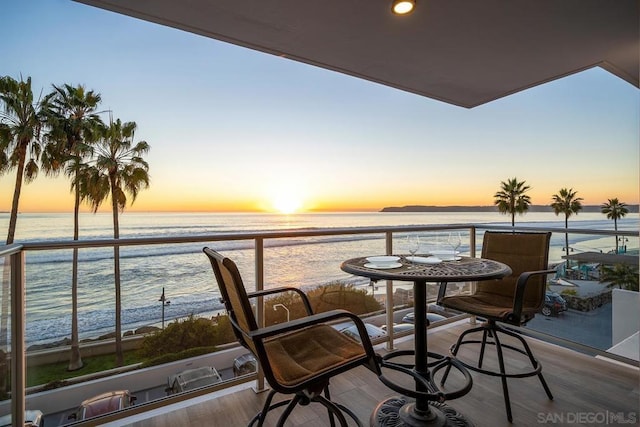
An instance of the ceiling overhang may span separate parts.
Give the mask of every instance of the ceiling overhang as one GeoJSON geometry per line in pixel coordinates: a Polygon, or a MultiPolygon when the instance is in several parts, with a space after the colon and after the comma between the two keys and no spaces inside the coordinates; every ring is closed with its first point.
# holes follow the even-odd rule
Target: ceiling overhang
{"type": "Polygon", "coordinates": [[[635,86],[639,87],[639,0],[481,0],[419,0],[415,12],[409,16],[396,16],[389,11],[392,0],[77,0],[97,7],[335,71],[463,107],[474,107],[537,85],[597,66],[601,67],[635,86]]]}

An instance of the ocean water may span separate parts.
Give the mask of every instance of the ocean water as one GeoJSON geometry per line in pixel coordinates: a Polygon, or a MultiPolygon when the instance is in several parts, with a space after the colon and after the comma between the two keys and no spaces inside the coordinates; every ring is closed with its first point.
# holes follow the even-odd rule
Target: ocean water
{"type": "MultiPolygon", "coordinates": [[[[208,245],[234,259],[239,267],[247,288],[254,289],[254,251],[252,240],[128,247],[121,248],[122,311],[122,331],[134,330],[140,326],[161,324],[162,305],[159,299],[163,289],[170,304],[165,306],[165,322],[189,315],[212,315],[223,308],[210,266],[201,248],[208,245]]],[[[122,238],[193,236],[245,231],[345,227],[472,223],[508,225],[509,217],[490,212],[416,213],[311,213],[291,215],[266,214],[172,213],[125,213],[120,217],[120,234],[122,238]]],[[[385,246],[384,236],[349,235],[265,240],[265,287],[286,286],[315,286],[339,280],[365,286],[369,281],[343,273],[339,267],[343,260],[357,256],[383,254],[385,246]]],[[[26,345],[57,341],[71,335],[71,249],[27,252],[26,262],[27,310],[26,345]]],[[[113,263],[113,250],[109,248],[80,250],[78,299],[80,339],[94,337],[114,331],[115,317],[113,263]]],[[[73,222],[70,214],[20,214],[15,242],[70,240],[73,222]]],[[[112,238],[111,213],[81,214],[80,239],[112,238]]],[[[572,234],[569,245],[576,251],[611,250],[615,245],[614,238],[572,234]]],[[[569,227],[613,230],[613,222],[598,213],[582,213],[570,219],[569,227]]],[[[563,219],[551,213],[530,213],[517,219],[517,225],[563,227],[563,219]]],[[[426,250],[437,245],[446,246],[446,232],[424,233],[423,240],[426,250]]],[[[560,262],[565,235],[558,233],[552,237],[551,261],[560,262]]],[[[638,214],[619,220],[619,230],[638,230],[638,214]]],[[[8,213],[0,215],[0,231],[6,232],[9,220],[8,213]]],[[[393,245],[397,252],[404,252],[402,239],[399,235],[393,245]]],[[[463,234],[462,252],[469,251],[469,238],[463,234]]],[[[627,244],[629,248],[638,248],[637,238],[632,238],[627,244]]]]}

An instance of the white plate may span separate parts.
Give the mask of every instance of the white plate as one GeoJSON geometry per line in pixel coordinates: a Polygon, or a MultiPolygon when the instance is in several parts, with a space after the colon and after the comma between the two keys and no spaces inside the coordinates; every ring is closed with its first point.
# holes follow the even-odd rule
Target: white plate
{"type": "Polygon", "coordinates": [[[384,264],[395,263],[401,259],[397,256],[372,256],[366,258],[370,263],[379,264],[384,264]]]}
{"type": "Polygon", "coordinates": [[[364,267],[375,269],[390,269],[397,268],[402,266],[402,264],[397,262],[392,262],[394,263],[380,263],[382,264],[368,263],[364,264],[364,267]]]}
{"type": "Polygon", "coordinates": [[[411,257],[406,257],[407,261],[414,263],[423,264],[436,264],[441,262],[443,261],[439,258],[434,256],[430,257],[423,257],[417,256],[413,257],[409,256],[411,257]]]}

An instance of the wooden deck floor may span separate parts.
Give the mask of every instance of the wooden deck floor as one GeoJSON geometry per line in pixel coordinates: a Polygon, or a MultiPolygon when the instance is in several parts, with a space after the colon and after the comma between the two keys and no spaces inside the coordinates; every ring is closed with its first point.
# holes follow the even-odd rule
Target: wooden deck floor
{"type": "MultiPolygon", "coordinates": [[[[541,425],[568,426],[637,425],[640,421],[640,396],[639,387],[640,375],[638,369],[595,358],[544,342],[528,339],[534,352],[543,365],[543,373],[554,395],[554,400],[549,400],[536,377],[509,380],[509,388],[515,425],[526,426],[541,425]]],[[[169,427],[207,425],[231,427],[244,426],[262,406],[266,393],[255,394],[250,388],[127,424],[132,427],[169,427]]],[[[473,373],[474,384],[471,392],[463,397],[447,403],[468,417],[479,427],[511,426],[506,418],[500,379],[473,373]]],[[[380,383],[376,376],[364,368],[359,368],[335,378],[331,386],[333,400],[344,404],[353,410],[365,425],[378,402],[396,394],[380,383]]],[[[327,425],[326,411],[319,404],[296,408],[286,425],[312,427],[323,427],[327,425]]],[[[446,354],[450,345],[467,325],[460,324],[429,331],[429,350],[446,354]]],[[[278,416],[273,413],[267,425],[275,425],[278,416]]],[[[411,348],[413,341],[407,341],[398,346],[411,348]]],[[[491,363],[492,352],[487,351],[486,363],[491,363]]]]}

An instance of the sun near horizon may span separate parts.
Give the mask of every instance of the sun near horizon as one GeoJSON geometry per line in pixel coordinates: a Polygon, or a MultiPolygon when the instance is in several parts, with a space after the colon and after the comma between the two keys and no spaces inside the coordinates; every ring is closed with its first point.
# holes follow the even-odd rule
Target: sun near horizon
{"type": "Polygon", "coordinates": [[[283,214],[288,215],[300,212],[304,207],[305,193],[302,187],[289,183],[281,183],[277,184],[272,184],[267,191],[267,196],[269,200],[270,210],[276,212],[283,214]]]}
{"type": "MultiPolygon", "coordinates": [[[[384,187],[377,184],[360,186],[358,181],[326,182],[320,179],[309,182],[304,180],[304,176],[288,176],[279,180],[263,180],[258,176],[247,177],[246,182],[236,182],[234,186],[213,187],[209,185],[200,185],[196,182],[186,186],[163,175],[154,175],[150,188],[140,192],[134,204],[127,204],[124,212],[173,212],[266,213],[287,215],[320,212],[375,212],[387,207],[415,205],[448,206],[493,206],[493,196],[500,183],[487,179],[476,183],[475,191],[469,194],[467,185],[452,182],[445,192],[439,192],[438,188],[416,182],[413,187],[393,182],[384,187]]],[[[23,186],[20,199],[19,213],[71,213],[73,209],[73,195],[69,190],[69,183],[62,177],[52,179],[44,176],[33,182],[23,186]]],[[[632,198],[633,186],[619,186],[613,194],[605,184],[599,189],[592,185],[577,188],[579,196],[584,198],[583,205],[599,205],[606,202],[608,198],[615,197],[629,205],[638,205],[637,196],[632,198]]],[[[5,175],[0,178],[0,212],[10,212],[14,180],[5,175]]],[[[533,205],[545,205],[551,203],[551,195],[558,189],[554,186],[541,187],[532,183],[531,197],[533,205]]],[[[110,202],[102,205],[97,212],[110,212],[110,202]]],[[[90,207],[83,203],[81,212],[91,212],[90,207]]]]}

